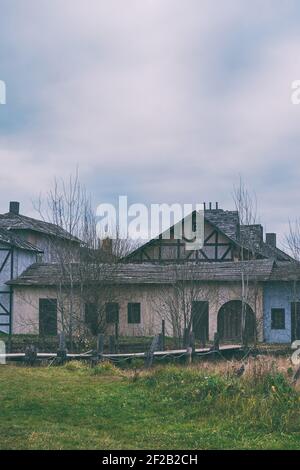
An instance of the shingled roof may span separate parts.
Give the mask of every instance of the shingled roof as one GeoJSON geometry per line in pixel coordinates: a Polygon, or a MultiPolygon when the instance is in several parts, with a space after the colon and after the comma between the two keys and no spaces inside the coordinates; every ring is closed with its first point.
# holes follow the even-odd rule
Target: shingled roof
{"type": "Polygon", "coordinates": [[[59,226],[52,223],[32,218],[19,214],[8,212],[0,215],[0,228],[2,228],[13,231],[14,230],[29,230],[45,234],[49,236],[54,236],[59,238],[71,240],[75,242],[80,242],[80,240],[69,233],[65,230],[59,226]]]}
{"type": "Polygon", "coordinates": [[[270,281],[291,281],[300,280],[300,263],[295,261],[293,262],[279,262],[275,263],[275,264],[270,277],[270,281]]]}
{"type": "Polygon", "coordinates": [[[42,253],[43,251],[38,248],[30,243],[26,241],[14,234],[9,230],[4,229],[0,228],[0,244],[4,243],[2,244],[8,245],[11,247],[15,247],[23,250],[37,252],[42,253]]]}
{"type": "MultiPolygon", "coordinates": [[[[206,209],[204,213],[204,219],[216,229],[220,231],[240,249],[244,249],[248,251],[253,252],[260,258],[263,258],[281,261],[293,261],[293,258],[278,248],[270,245],[263,240],[263,228],[260,224],[244,225],[240,225],[240,223],[238,211],[229,211],[221,209],[206,209]]],[[[148,246],[158,243],[158,236],[142,245],[126,256],[124,259],[130,261],[136,253],[148,246]]]]}
{"type": "MultiPolygon", "coordinates": [[[[177,281],[229,281],[240,281],[242,274],[247,275],[249,280],[254,280],[265,281],[270,278],[274,262],[271,260],[255,260],[243,262],[226,262],[220,263],[216,262],[184,265],[159,265],[155,263],[142,263],[140,264],[122,263],[115,265],[103,264],[102,279],[100,275],[98,280],[101,281],[113,282],[117,284],[171,284],[177,281]]],[[[19,276],[18,278],[8,282],[9,285],[30,286],[52,286],[57,285],[59,279],[63,280],[62,268],[59,264],[53,263],[37,263],[32,265],[19,276]]],[[[73,264],[73,278],[75,282],[79,282],[80,276],[80,266],[77,264],[73,264]]],[[[67,284],[67,276],[65,281],[67,284]]]]}
{"type": "Polygon", "coordinates": [[[259,224],[255,224],[251,225],[240,225],[240,244],[247,249],[251,251],[255,251],[259,255],[265,258],[269,258],[274,259],[280,261],[295,261],[292,257],[278,248],[267,243],[263,241],[263,227],[259,224]]]}
{"type": "Polygon", "coordinates": [[[204,215],[205,219],[213,225],[220,230],[229,238],[234,241],[237,241],[238,234],[239,220],[239,216],[237,211],[225,211],[221,209],[215,209],[213,210],[205,210],[204,215]]]}

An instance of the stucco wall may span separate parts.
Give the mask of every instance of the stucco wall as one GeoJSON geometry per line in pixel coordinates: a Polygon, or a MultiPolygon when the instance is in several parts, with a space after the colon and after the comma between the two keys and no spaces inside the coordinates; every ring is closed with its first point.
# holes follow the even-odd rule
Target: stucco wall
{"type": "Polygon", "coordinates": [[[0,265],[2,269],[0,273],[0,323],[8,324],[4,326],[0,326],[0,331],[7,333],[9,333],[10,316],[5,313],[10,311],[10,287],[5,283],[13,277],[17,277],[30,265],[36,261],[36,253],[30,251],[22,250],[15,248],[12,250],[13,264],[11,262],[11,256],[7,257],[10,252],[11,248],[4,244],[0,244],[0,265]],[[13,273],[10,271],[13,265],[13,273]]]}
{"type": "MultiPolygon", "coordinates": [[[[172,296],[173,292],[172,287],[165,287],[154,285],[138,285],[133,286],[120,286],[116,291],[114,301],[119,302],[119,330],[121,335],[153,335],[161,332],[161,322],[163,317],[166,322],[166,331],[168,335],[172,335],[172,327],[169,316],[166,312],[166,308],[165,301],[168,296],[172,296]],[[128,302],[139,302],[141,305],[141,324],[128,324],[127,311],[128,302]]],[[[14,304],[13,327],[14,333],[38,333],[39,327],[38,323],[39,303],[39,298],[56,298],[56,289],[14,287],[14,304]]],[[[231,300],[239,300],[241,297],[241,287],[240,283],[228,283],[224,284],[210,283],[202,283],[198,291],[194,296],[193,300],[205,300],[209,302],[209,338],[212,340],[217,329],[217,320],[219,310],[223,304],[231,300]]],[[[259,340],[263,340],[262,321],[262,288],[255,289],[249,288],[248,303],[253,311],[257,313],[257,321],[259,333],[259,340]]],[[[78,308],[77,315],[83,315],[83,307],[78,301],[78,308]]],[[[58,324],[58,330],[60,330],[60,324],[58,324]]]]}
{"type": "Polygon", "coordinates": [[[295,291],[293,283],[274,282],[272,283],[266,283],[264,287],[264,341],[271,343],[287,343],[291,342],[291,303],[300,300],[300,287],[298,286],[295,291]],[[281,308],[285,309],[285,329],[281,330],[271,330],[271,312],[272,308],[281,308]]]}

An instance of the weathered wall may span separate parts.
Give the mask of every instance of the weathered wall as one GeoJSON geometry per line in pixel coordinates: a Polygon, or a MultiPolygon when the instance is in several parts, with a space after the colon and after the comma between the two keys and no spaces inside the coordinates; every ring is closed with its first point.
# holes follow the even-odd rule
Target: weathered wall
{"type": "Polygon", "coordinates": [[[270,283],[266,283],[264,287],[264,341],[272,343],[287,343],[291,342],[291,303],[300,300],[300,288],[299,284],[294,289],[294,284],[291,282],[274,282],[270,283]],[[285,309],[285,329],[281,330],[271,330],[271,312],[272,308],[281,308],[285,309]]]}
{"type": "Polygon", "coordinates": [[[0,275],[0,323],[5,324],[5,325],[0,326],[0,331],[7,333],[9,333],[9,326],[10,318],[8,313],[11,309],[10,304],[10,287],[5,283],[15,277],[19,276],[27,267],[36,261],[36,253],[15,248],[11,249],[8,245],[0,244],[0,264],[1,268],[0,275]]]}
{"type": "MultiPolygon", "coordinates": [[[[173,294],[172,288],[153,285],[139,285],[132,286],[121,286],[116,290],[114,301],[119,302],[119,330],[121,335],[130,335],[134,336],[147,335],[153,335],[161,331],[161,323],[163,317],[166,322],[166,331],[168,335],[172,335],[172,328],[169,317],[166,311],[166,299],[173,294]],[[127,311],[128,302],[137,302],[141,303],[141,324],[128,324],[127,311]]],[[[13,329],[14,333],[38,333],[38,322],[39,298],[56,298],[57,293],[55,288],[33,288],[15,287],[14,292],[14,316],[13,329]]],[[[241,297],[241,288],[240,284],[234,283],[219,284],[215,283],[201,283],[201,287],[194,296],[193,300],[209,300],[209,337],[212,340],[217,329],[217,319],[219,310],[223,304],[231,300],[239,300],[241,297]]],[[[250,306],[257,315],[257,319],[259,334],[259,340],[263,339],[262,328],[262,288],[250,289],[248,302],[250,306]]],[[[84,307],[78,301],[77,311],[76,315],[83,318],[84,307]]],[[[60,323],[57,328],[60,330],[60,323]]],[[[111,325],[108,329],[112,329],[111,325]]]]}

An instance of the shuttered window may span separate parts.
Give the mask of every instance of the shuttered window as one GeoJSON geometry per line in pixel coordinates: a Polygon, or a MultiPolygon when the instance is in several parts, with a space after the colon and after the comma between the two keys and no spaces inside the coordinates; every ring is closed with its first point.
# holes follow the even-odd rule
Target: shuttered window
{"type": "Polygon", "coordinates": [[[39,334],[42,336],[52,336],[57,335],[57,299],[39,299],[39,334]]]}
{"type": "Polygon", "coordinates": [[[128,323],[131,324],[137,324],[141,323],[141,307],[140,303],[128,303],[128,323]]]}

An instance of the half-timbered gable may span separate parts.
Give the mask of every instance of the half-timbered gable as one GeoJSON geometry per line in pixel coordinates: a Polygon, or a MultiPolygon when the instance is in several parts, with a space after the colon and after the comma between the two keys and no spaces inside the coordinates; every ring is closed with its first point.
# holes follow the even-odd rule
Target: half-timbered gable
{"type": "MultiPolygon", "coordinates": [[[[236,211],[225,211],[218,209],[205,212],[204,223],[204,243],[202,248],[194,250],[189,249],[186,242],[183,228],[183,237],[179,239],[174,238],[174,226],[170,230],[170,236],[167,240],[162,233],[156,238],[147,243],[136,250],[127,257],[127,260],[131,262],[179,262],[196,261],[200,262],[213,261],[233,261],[237,255],[238,215],[236,211]]],[[[184,220],[179,223],[184,224],[184,220]]]]}
{"type": "MultiPolygon", "coordinates": [[[[194,250],[188,249],[185,238],[177,239],[174,238],[174,226],[169,229],[169,238],[165,238],[165,232],[147,243],[143,245],[126,257],[126,261],[135,263],[154,262],[160,263],[201,262],[217,262],[238,261],[256,259],[272,259],[280,261],[292,261],[291,257],[276,246],[276,234],[266,234],[266,239],[264,242],[263,232],[263,228],[260,224],[246,225],[240,225],[239,216],[237,211],[226,211],[217,208],[204,211],[204,242],[202,248],[194,250]]],[[[184,226],[184,219],[183,219],[180,223],[184,226]]],[[[184,234],[184,228],[181,232],[184,234]]]]}

